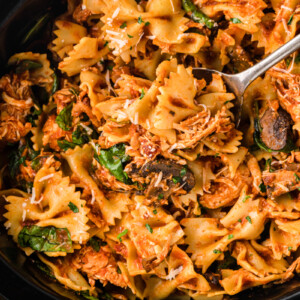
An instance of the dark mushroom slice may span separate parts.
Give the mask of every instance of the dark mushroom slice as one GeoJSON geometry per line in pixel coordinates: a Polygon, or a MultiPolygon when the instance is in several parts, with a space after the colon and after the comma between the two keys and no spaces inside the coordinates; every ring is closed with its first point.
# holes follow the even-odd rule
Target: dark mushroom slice
{"type": "Polygon", "coordinates": [[[162,173],[162,180],[166,180],[166,183],[168,187],[168,190],[164,190],[160,187],[150,186],[145,189],[142,193],[148,198],[152,198],[165,199],[171,194],[174,189],[180,186],[188,193],[195,185],[195,181],[194,174],[185,166],[180,165],[175,162],[171,160],[165,159],[156,159],[158,160],[147,162],[142,168],[138,168],[134,165],[131,166],[130,170],[127,171],[128,176],[133,179],[136,177],[141,177],[145,178],[154,174],[162,173]]]}
{"type": "Polygon", "coordinates": [[[167,181],[172,181],[168,185],[172,182],[176,184],[176,183],[180,183],[180,185],[183,185],[183,189],[188,192],[194,187],[195,181],[194,174],[185,166],[180,165],[171,160],[165,159],[160,159],[153,161],[151,161],[143,166],[140,171],[140,175],[143,177],[146,177],[152,173],[158,173],[162,172],[162,177],[163,179],[172,177],[172,179],[167,181]]]}
{"type": "Polygon", "coordinates": [[[290,115],[285,111],[281,107],[276,111],[270,108],[268,108],[265,112],[260,120],[261,131],[260,136],[263,143],[269,148],[273,150],[278,151],[284,148],[287,144],[288,139],[291,137],[291,132],[290,127],[291,129],[292,121],[290,115]]]}
{"type": "Polygon", "coordinates": [[[227,54],[230,59],[230,62],[227,67],[229,68],[232,73],[238,73],[243,71],[253,66],[253,64],[248,53],[240,46],[233,46],[227,48],[227,54]]]}

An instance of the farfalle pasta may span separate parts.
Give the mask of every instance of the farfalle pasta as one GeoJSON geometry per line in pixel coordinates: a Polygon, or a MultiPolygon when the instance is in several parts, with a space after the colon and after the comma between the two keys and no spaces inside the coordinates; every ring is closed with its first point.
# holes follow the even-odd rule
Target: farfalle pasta
{"type": "Polygon", "coordinates": [[[210,78],[196,78],[193,71],[195,67],[211,68],[233,74],[249,68],[299,33],[300,4],[298,0],[275,1],[253,0],[249,1],[135,0],[68,0],[68,11],[54,21],[48,48],[52,55],[29,52],[17,53],[8,60],[8,72],[0,78],[0,145],[6,155],[0,173],[0,190],[7,233],[27,255],[38,261],[48,276],[87,299],[161,299],[184,296],[196,299],[211,297],[222,299],[224,295],[233,295],[252,287],[283,283],[299,273],[300,219],[300,139],[300,54],[296,52],[269,70],[250,85],[244,96],[241,125],[236,126],[237,103],[234,94],[228,91],[221,77],[215,74],[210,78]]]}

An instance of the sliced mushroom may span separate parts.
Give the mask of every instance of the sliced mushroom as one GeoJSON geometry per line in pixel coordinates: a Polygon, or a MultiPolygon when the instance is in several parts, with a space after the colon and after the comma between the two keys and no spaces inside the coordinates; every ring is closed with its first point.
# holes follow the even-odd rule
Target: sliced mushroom
{"type": "Polygon", "coordinates": [[[260,125],[262,130],[260,135],[263,142],[267,147],[275,151],[283,149],[286,145],[288,140],[291,136],[291,132],[290,129],[292,122],[290,115],[287,112],[280,108],[276,111],[270,108],[268,108],[260,120],[260,125]]]}
{"type": "Polygon", "coordinates": [[[161,173],[161,180],[166,180],[166,183],[169,188],[167,191],[158,186],[152,186],[144,191],[146,197],[158,197],[161,193],[166,199],[175,187],[181,186],[187,193],[195,186],[195,181],[194,174],[185,166],[180,165],[171,160],[165,159],[156,159],[158,160],[148,162],[140,168],[136,168],[134,164],[127,172],[128,175],[133,178],[139,176],[145,178],[152,175],[161,173]]]}

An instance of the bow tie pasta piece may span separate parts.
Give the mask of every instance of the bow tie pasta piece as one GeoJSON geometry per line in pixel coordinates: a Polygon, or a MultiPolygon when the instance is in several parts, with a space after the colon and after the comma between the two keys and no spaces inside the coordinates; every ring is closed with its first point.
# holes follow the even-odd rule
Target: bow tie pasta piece
{"type": "Polygon", "coordinates": [[[49,260],[51,259],[40,254],[38,254],[39,259],[48,267],[55,278],[57,280],[63,285],[73,290],[78,292],[85,291],[89,291],[92,295],[96,296],[97,292],[90,286],[86,280],[78,271],[74,270],[73,266],[71,264],[71,260],[68,258],[70,257],[49,260]]]}
{"type": "Polygon", "coordinates": [[[93,210],[98,208],[101,216],[100,219],[104,220],[106,224],[111,225],[115,225],[115,219],[121,219],[122,213],[128,211],[127,207],[130,203],[130,200],[127,194],[116,193],[112,193],[108,194],[108,199],[100,189],[97,184],[90,175],[89,171],[92,166],[92,163],[94,155],[94,149],[89,145],[85,145],[81,148],[77,146],[74,150],[70,149],[62,155],[68,162],[69,166],[81,183],[91,191],[92,200],[88,201],[88,206],[92,207],[91,208],[91,212],[89,214],[93,219],[93,210]]]}
{"type": "Polygon", "coordinates": [[[247,241],[243,242],[237,242],[234,246],[232,255],[237,259],[237,264],[241,266],[246,270],[256,275],[256,276],[263,277],[267,275],[276,274],[282,274],[288,269],[289,265],[286,260],[282,258],[279,260],[274,259],[269,255],[271,254],[269,249],[262,249],[265,247],[260,246],[256,249],[247,241]],[[259,250],[263,250],[263,252],[259,253],[259,250]]]}
{"type": "Polygon", "coordinates": [[[294,221],[286,220],[288,221],[280,220],[276,220],[271,223],[269,234],[270,232],[270,239],[265,241],[264,244],[272,249],[273,255],[275,259],[280,259],[285,256],[289,256],[291,251],[295,251],[299,247],[300,241],[300,237],[298,229],[299,225],[299,221],[294,221]]]}
{"type": "Polygon", "coordinates": [[[190,288],[191,290],[195,290],[204,294],[210,291],[211,287],[203,276],[195,272],[193,264],[191,260],[187,254],[182,250],[175,245],[172,250],[169,257],[167,258],[168,266],[168,275],[163,279],[157,278],[147,278],[146,283],[146,288],[144,292],[144,297],[154,300],[155,299],[164,299],[170,295],[176,288],[183,288],[181,289],[190,288]]]}
{"type": "Polygon", "coordinates": [[[255,276],[254,274],[241,268],[240,270],[236,270],[236,271],[228,269],[225,269],[221,271],[222,275],[222,279],[220,282],[221,286],[224,288],[226,293],[230,295],[233,295],[243,290],[243,289],[260,285],[264,285],[268,283],[274,281],[282,279],[282,275],[278,274],[273,274],[268,276],[262,277],[255,276]]]}
{"type": "MultiPolygon", "coordinates": [[[[25,197],[9,196],[7,198],[8,203],[5,207],[7,211],[4,215],[11,225],[9,232],[17,243],[18,236],[24,226],[31,226],[31,224],[40,227],[45,227],[66,228],[70,234],[70,239],[74,244],[68,252],[72,252],[77,243],[81,243],[86,242],[89,238],[87,220],[88,222],[87,214],[89,210],[85,206],[85,201],[80,199],[80,192],[75,192],[75,185],[70,185],[68,177],[62,177],[61,172],[55,172],[54,168],[48,168],[46,165],[40,169],[36,175],[34,182],[31,196],[26,198],[25,197]]],[[[44,252],[50,256],[64,256],[67,252],[56,252],[52,250],[54,252],[44,252]]],[[[28,248],[24,248],[27,255],[31,254],[32,250],[28,248]]]]}
{"type": "Polygon", "coordinates": [[[53,78],[52,76],[54,72],[50,67],[50,63],[48,59],[46,54],[42,54],[29,52],[22,52],[11,56],[8,62],[9,65],[17,65],[17,72],[24,72],[25,70],[29,70],[29,79],[32,83],[32,85],[38,85],[45,88],[49,92],[51,91],[53,83],[53,78]],[[35,66],[31,65],[31,62],[39,64],[35,66]]]}
{"type": "Polygon", "coordinates": [[[139,10],[138,9],[136,1],[132,0],[117,0],[119,1],[112,0],[114,1],[106,0],[83,0],[82,3],[85,8],[89,10],[94,14],[98,14],[103,13],[107,14],[108,21],[110,21],[119,16],[126,16],[135,17],[137,18],[140,14],[139,10]]]}
{"type": "Polygon", "coordinates": [[[102,59],[109,51],[109,48],[102,45],[102,41],[101,41],[96,38],[87,37],[83,37],[73,48],[69,53],[68,51],[68,57],[65,57],[63,61],[59,63],[59,69],[63,72],[67,73],[68,76],[72,76],[77,74],[81,72],[81,70],[92,66],[102,59]]]}
{"type": "Polygon", "coordinates": [[[200,244],[202,240],[202,236],[206,234],[202,229],[200,225],[197,238],[195,240],[193,222],[202,223],[202,219],[196,219],[192,222],[188,219],[184,219],[182,224],[186,226],[184,230],[187,237],[186,239],[189,243],[189,248],[192,254],[192,259],[195,260],[196,267],[202,267],[202,271],[205,272],[208,268],[226,249],[229,244],[234,241],[240,239],[256,239],[263,230],[267,212],[262,213],[259,211],[260,201],[259,199],[253,201],[251,197],[246,199],[244,192],[242,195],[230,211],[220,222],[224,227],[223,229],[219,229],[216,224],[211,221],[207,222],[207,226],[213,226],[215,235],[208,237],[212,240],[207,240],[207,243],[200,244]]]}
{"type": "Polygon", "coordinates": [[[55,22],[55,25],[58,29],[53,32],[53,33],[58,37],[51,42],[55,45],[51,47],[50,46],[51,51],[56,52],[58,56],[62,59],[64,58],[66,54],[72,50],[74,45],[78,44],[81,38],[85,37],[87,35],[87,31],[86,28],[80,25],[64,20],[59,20],[55,22]]]}
{"type": "Polygon", "coordinates": [[[252,40],[258,42],[258,47],[265,47],[265,54],[271,53],[287,42],[295,36],[297,28],[297,23],[299,22],[300,18],[299,2],[296,0],[287,0],[282,2],[276,1],[276,14],[269,12],[262,18],[261,22],[258,26],[259,30],[252,34],[252,40]],[[273,26],[269,26],[270,23],[273,26]]]}
{"type": "Polygon", "coordinates": [[[206,1],[201,0],[196,2],[205,14],[210,17],[215,17],[220,13],[224,14],[226,19],[231,21],[233,24],[241,29],[251,33],[258,30],[257,24],[261,22],[261,19],[264,15],[263,11],[267,6],[265,2],[261,0],[251,0],[246,3],[236,0],[232,1],[227,1],[219,0],[215,1],[213,5],[206,1]]]}

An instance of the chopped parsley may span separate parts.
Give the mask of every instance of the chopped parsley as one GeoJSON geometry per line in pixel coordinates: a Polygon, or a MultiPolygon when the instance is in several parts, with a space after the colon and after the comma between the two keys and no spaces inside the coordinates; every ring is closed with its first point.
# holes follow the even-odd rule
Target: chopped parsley
{"type": "Polygon", "coordinates": [[[145,21],[143,21],[141,16],[139,16],[138,19],[138,23],[141,24],[144,22],[145,21]]]}
{"type": "Polygon", "coordinates": [[[290,16],[290,17],[287,23],[287,25],[291,25],[292,21],[293,21],[294,13],[290,16]]]}
{"type": "Polygon", "coordinates": [[[233,237],[234,239],[234,235],[230,234],[228,236],[228,240],[232,239],[233,237]]]}
{"type": "Polygon", "coordinates": [[[222,251],[218,249],[214,249],[213,252],[215,254],[221,254],[222,252],[222,251]]]}
{"type": "Polygon", "coordinates": [[[107,243],[98,238],[94,236],[95,237],[90,238],[88,243],[93,249],[94,250],[97,252],[101,251],[100,250],[100,247],[103,246],[107,245],[107,243]]]}
{"type": "Polygon", "coordinates": [[[180,174],[181,177],[185,176],[187,173],[187,172],[186,168],[182,168],[184,169],[181,169],[180,174]]]}
{"type": "Polygon", "coordinates": [[[117,238],[121,243],[122,241],[122,237],[124,236],[128,233],[128,229],[126,229],[120,233],[117,237],[117,238]]]}
{"type": "Polygon", "coordinates": [[[300,181],[300,177],[295,173],[294,172],[294,176],[296,180],[296,184],[297,183],[300,181]]]}
{"type": "Polygon", "coordinates": [[[252,221],[250,216],[247,216],[246,219],[251,225],[252,223],[252,221]]]}
{"type": "Polygon", "coordinates": [[[144,88],[142,88],[141,94],[139,98],[140,100],[144,98],[145,94],[144,88]]]}
{"type": "Polygon", "coordinates": [[[266,185],[265,187],[264,183],[261,183],[259,186],[260,191],[263,193],[267,192],[266,191],[266,185]]]}
{"type": "Polygon", "coordinates": [[[73,203],[71,202],[70,201],[68,205],[69,207],[74,213],[78,213],[79,211],[78,207],[73,203]]]}
{"type": "Polygon", "coordinates": [[[130,38],[133,38],[133,36],[129,34],[126,35],[130,38]]]}
{"type": "Polygon", "coordinates": [[[242,201],[243,203],[247,202],[245,201],[251,197],[249,195],[245,195],[245,196],[242,201]]]}
{"type": "Polygon", "coordinates": [[[153,214],[157,215],[155,214],[157,214],[157,210],[155,208],[153,211],[153,214]]]}
{"type": "Polygon", "coordinates": [[[242,220],[240,219],[237,220],[239,221],[237,222],[242,223],[242,220]]]}
{"type": "Polygon", "coordinates": [[[145,225],[148,231],[152,234],[153,232],[153,230],[149,224],[147,224],[145,225]]]}
{"type": "Polygon", "coordinates": [[[231,18],[230,21],[234,24],[238,24],[243,22],[239,19],[237,18],[231,18]]]}
{"type": "Polygon", "coordinates": [[[145,23],[145,26],[149,26],[150,24],[150,22],[146,21],[148,22],[144,22],[141,16],[139,16],[138,19],[138,23],[140,24],[145,23]]]}
{"type": "Polygon", "coordinates": [[[64,108],[63,108],[56,118],[56,122],[60,128],[66,131],[68,131],[71,129],[72,125],[72,117],[71,112],[72,114],[73,103],[71,103],[64,108]]]}
{"type": "Polygon", "coordinates": [[[124,23],[123,21],[123,24],[119,27],[122,29],[126,28],[127,26],[126,20],[124,23]]]}
{"type": "Polygon", "coordinates": [[[266,168],[266,170],[269,169],[269,172],[273,172],[274,171],[271,167],[271,164],[272,160],[271,159],[267,159],[266,162],[265,170],[266,168]]]}
{"type": "Polygon", "coordinates": [[[161,192],[158,196],[158,200],[160,200],[164,198],[164,196],[161,192]]]}
{"type": "Polygon", "coordinates": [[[293,249],[292,248],[291,246],[289,247],[288,248],[289,251],[293,249]]]}
{"type": "Polygon", "coordinates": [[[173,176],[172,181],[176,184],[181,181],[181,178],[177,176],[173,176]]]}
{"type": "Polygon", "coordinates": [[[107,40],[104,44],[104,48],[105,47],[108,45],[108,41],[107,40]]]}

